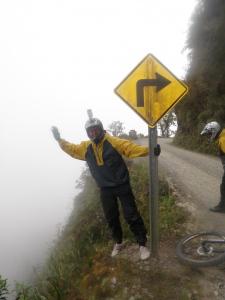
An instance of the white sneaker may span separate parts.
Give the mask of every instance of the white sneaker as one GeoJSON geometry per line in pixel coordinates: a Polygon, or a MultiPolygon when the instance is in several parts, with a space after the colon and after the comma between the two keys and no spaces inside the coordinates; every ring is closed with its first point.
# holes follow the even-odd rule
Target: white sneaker
{"type": "Polygon", "coordinates": [[[111,254],[111,257],[113,257],[117,255],[122,249],[122,243],[118,244],[119,243],[116,243],[113,248],[113,250],[111,254]]]}
{"type": "Polygon", "coordinates": [[[144,246],[140,246],[139,248],[140,254],[141,261],[142,260],[144,260],[150,257],[150,252],[148,248],[144,246]]]}

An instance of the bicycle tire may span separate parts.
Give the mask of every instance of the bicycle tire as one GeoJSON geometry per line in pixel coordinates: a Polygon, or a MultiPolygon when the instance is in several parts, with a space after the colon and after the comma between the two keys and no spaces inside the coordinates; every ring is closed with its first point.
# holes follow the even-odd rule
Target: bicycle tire
{"type": "MultiPolygon", "coordinates": [[[[211,246],[210,250],[211,252],[209,256],[209,254],[205,254],[205,251],[203,254],[198,252],[201,247],[200,246],[200,242],[198,243],[196,238],[200,239],[202,238],[207,239],[207,236],[215,236],[213,237],[217,239],[224,240],[225,242],[225,234],[217,232],[200,232],[198,233],[188,235],[180,240],[177,244],[176,249],[176,254],[180,262],[186,265],[188,265],[195,268],[203,267],[216,266],[225,262],[225,243],[224,241],[223,246],[224,252],[218,251],[213,252],[213,247],[211,246]],[[193,242],[194,238],[198,246],[197,248],[193,247],[193,250],[195,255],[194,259],[192,254],[187,253],[187,245],[188,243],[189,245],[191,241],[193,242]]],[[[188,250],[191,252],[192,248],[188,250]]],[[[190,247],[192,246],[188,245],[190,247]]]]}

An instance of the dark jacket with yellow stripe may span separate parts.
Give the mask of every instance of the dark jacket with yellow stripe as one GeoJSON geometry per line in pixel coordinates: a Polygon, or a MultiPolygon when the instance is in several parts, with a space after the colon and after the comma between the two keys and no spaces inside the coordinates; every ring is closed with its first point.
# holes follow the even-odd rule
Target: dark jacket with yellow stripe
{"type": "Polygon", "coordinates": [[[110,135],[106,133],[100,143],[96,144],[90,141],[84,141],[79,144],[73,144],[61,139],[59,142],[61,148],[68,154],[74,158],[87,161],[90,171],[92,175],[96,181],[99,187],[112,187],[120,185],[129,182],[129,174],[125,163],[122,156],[129,158],[134,158],[148,155],[148,148],[143,146],[138,145],[128,140],[118,138],[110,135]]]}

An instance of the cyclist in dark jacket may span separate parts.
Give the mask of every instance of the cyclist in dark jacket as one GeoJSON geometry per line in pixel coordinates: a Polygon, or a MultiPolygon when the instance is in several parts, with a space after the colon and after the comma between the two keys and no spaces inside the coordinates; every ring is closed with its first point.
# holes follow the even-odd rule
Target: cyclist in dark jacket
{"type": "MultiPolygon", "coordinates": [[[[89,111],[89,119],[86,123],[85,126],[89,141],[84,141],[79,144],[73,144],[61,139],[59,131],[56,127],[52,127],[52,131],[55,139],[59,142],[60,148],[74,158],[86,161],[89,167],[91,173],[100,189],[101,200],[104,213],[113,237],[115,244],[111,256],[117,255],[122,248],[122,230],[119,218],[119,212],[117,198],[121,199],[120,200],[124,216],[139,245],[141,259],[146,259],[151,255],[146,245],[146,229],[142,218],[137,209],[134,196],[130,185],[128,169],[122,157],[134,158],[148,155],[148,148],[143,146],[138,145],[128,140],[117,138],[106,133],[100,120],[93,117],[91,111],[89,111]]],[[[155,155],[159,155],[160,149],[155,151],[155,155]]]]}
{"type": "Polygon", "coordinates": [[[219,204],[214,207],[209,209],[214,212],[216,212],[225,213],[225,129],[221,129],[221,127],[219,123],[215,121],[214,121],[205,125],[204,129],[202,130],[201,135],[205,135],[209,137],[211,141],[215,141],[218,147],[220,156],[224,171],[221,184],[220,187],[220,199],[219,204]]]}

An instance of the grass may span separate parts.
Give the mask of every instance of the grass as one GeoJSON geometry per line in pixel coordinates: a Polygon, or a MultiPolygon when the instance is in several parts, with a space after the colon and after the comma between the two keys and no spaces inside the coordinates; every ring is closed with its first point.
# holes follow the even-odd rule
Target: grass
{"type": "Polygon", "coordinates": [[[216,155],[218,154],[218,148],[215,142],[209,142],[209,140],[205,137],[201,137],[199,133],[194,133],[190,134],[176,134],[175,138],[173,139],[173,143],[177,146],[181,147],[185,149],[192,150],[198,152],[207,154],[216,155]]]}

